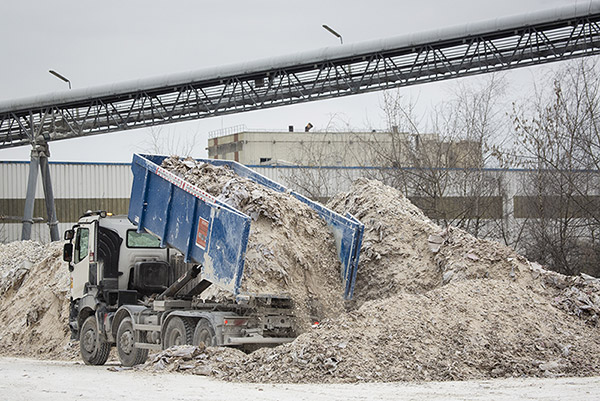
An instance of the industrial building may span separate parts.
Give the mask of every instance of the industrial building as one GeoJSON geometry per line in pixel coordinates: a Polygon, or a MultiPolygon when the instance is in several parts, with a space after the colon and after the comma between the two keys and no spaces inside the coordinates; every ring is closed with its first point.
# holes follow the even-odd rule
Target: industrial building
{"type": "Polygon", "coordinates": [[[476,141],[461,140],[453,141],[443,138],[436,134],[412,134],[400,132],[394,126],[390,131],[348,132],[310,131],[310,122],[305,129],[298,131],[291,126],[286,130],[248,130],[244,125],[210,132],[207,150],[209,158],[234,160],[246,165],[289,165],[312,166],[373,167],[415,167],[424,165],[445,168],[474,168],[481,167],[482,160],[480,143],[476,141]]]}
{"type": "MultiPolygon", "coordinates": [[[[486,223],[489,228],[503,220],[510,232],[510,224],[530,218],[539,217],[531,206],[537,198],[524,189],[523,183],[531,172],[526,170],[510,170],[482,169],[480,179],[486,182],[490,191],[472,195],[460,185],[451,188],[441,197],[434,200],[415,190],[409,197],[431,217],[439,219],[471,218],[486,223]]],[[[130,163],[104,163],[50,162],[50,173],[55,184],[56,211],[61,235],[68,228],[87,210],[104,210],[117,214],[126,214],[128,210],[132,176],[130,163]]],[[[414,169],[396,169],[372,167],[332,166],[268,165],[264,164],[247,164],[257,172],[273,180],[316,199],[323,201],[341,191],[346,191],[355,179],[362,177],[385,179],[393,172],[404,171],[412,173],[414,169]]],[[[9,161],[0,161],[0,175],[6,178],[0,182],[0,242],[5,243],[21,239],[22,219],[24,209],[29,162],[9,161]]],[[[38,182],[34,210],[34,221],[31,239],[46,242],[50,240],[41,182],[38,182]]],[[[441,169],[435,173],[447,182],[462,183],[475,178],[470,169],[441,169]]],[[[593,193],[594,202],[600,199],[600,193],[593,193]]],[[[237,155],[246,157],[244,152],[237,155]]]]}
{"type": "MultiPolygon", "coordinates": [[[[413,166],[411,157],[422,159],[423,152],[442,152],[445,158],[442,162],[443,168],[478,167],[480,160],[479,143],[469,142],[444,143],[435,135],[411,135],[397,132],[322,132],[296,131],[290,126],[287,131],[265,130],[247,130],[245,125],[209,133],[208,157],[235,160],[256,170],[260,173],[310,197],[323,202],[340,191],[348,190],[352,181],[361,176],[382,179],[372,174],[382,167],[413,166]],[[401,150],[395,154],[383,154],[386,149],[401,150]]],[[[53,183],[59,235],[72,225],[86,210],[104,210],[117,214],[126,214],[128,210],[132,175],[129,163],[49,162],[49,168],[53,183]]],[[[7,178],[0,183],[0,242],[8,242],[21,239],[29,170],[29,161],[0,161],[0,174],[7,178]]],[[[31,239],[46,242],[50,240],[47,211],[45,207],[42,180],[38,180],[34,205],[31,239]]],[[[494,197],[493,202],[495,212],[485,214],[486,218],[497,218],[502,215],[502,203],[500,197],[494,197]]],[[[419,196],[415,193],[415,200],[419,206],[426,206],[419,196]]],[[[454,204],[462,202],[458,199],[445,201],[454,204]]]]}
{"type": "MultiPolygon", "coordinates": [[[[131,166],[127,163],[50,162],[49,167],[53,182],[59,233],[61,234],[73,225],[86,210],[105,210],[118,214],[126,214],[128,209],[132,178],[131,166]]],[[[29,169],[29,162],[21,161],[0,161],[0,176],[4,177],[0,182],[0,242],[9,242],[21,239],[21,234],[29,169]]],[[[50,238],[41,180],[38,179],[34,207],[34,222],[30,239],[49,243],[50,238]]]]}

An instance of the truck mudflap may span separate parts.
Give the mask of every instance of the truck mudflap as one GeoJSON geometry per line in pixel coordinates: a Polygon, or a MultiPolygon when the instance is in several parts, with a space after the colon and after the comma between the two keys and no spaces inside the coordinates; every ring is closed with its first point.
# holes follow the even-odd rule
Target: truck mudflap
{"type": "MultiPolygon", "coordinates": [[[[250,217],[226,204],[160,166],[167,156],[134,154],[132,163],[133,181],[128,218],[138,226],[138,231],[147,230],[161,239],[162,245],[168,245],[181,251],[187,260],[203,265],[203,277],[223,289],[230,291],[235,295],[239,294],[250,227],[250,217]]],[[[351,215],[343,216],[301,195],[234,161],[206,159],[196,160],[218,166],[228,166],[237,174],[275,191],[290,194],[313,209],[326,221],[335,239],[337,253],[341,263],[340,275],[344,285],[344,299],[351,299],[353,295],[364,225],[351,215]]]]}

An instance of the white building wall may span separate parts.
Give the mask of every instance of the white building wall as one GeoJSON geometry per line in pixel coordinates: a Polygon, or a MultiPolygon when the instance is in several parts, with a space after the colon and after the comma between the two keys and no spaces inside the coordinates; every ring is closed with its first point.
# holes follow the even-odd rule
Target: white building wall
{"type": "MultiPolygon", "coordinates": [[[[128,198],[130,195],[132,176],[130,164],[124,163],[84,163],[50,162],[49,166],[55,198],[99,198],[103,197],[122,198],[128,198]]],[[[26,195],[29,167],[29,162],[14,162],[0,161],[0,198],[9,199],[24,199],[26,195]]],[[[41,174],[38,173],[38,177],[36,193],[36,199],[43,199],[44,195],[41,180],[41,174]]]]}
{"type": "MultiPolygon", "coordinates": [[[[111,199],[121,208],[128,202],[132,180],[130,164],[100,163],[59,163],[50,163],[50,171],[53,183],[55,199],[74,206],[74,213],[83,213],[93,201],[111,199]]],[[[342,191],[348,191],[353,181],[361,177],[376,177],[376,169],[367,169],[355,167],[323,167],[273,166],[251,166],[254,170],[270,179],[308,196],[326,198],[331,197],[342,191]],[[302,182],[309,184],[302,189],[302,182]]],[[[23,203],[26,192],[29,164],[25,162],[0,162],[0,202],[0,206],[7,204],[6,200],[15,200],[23,203]]],[[[496,171],[490,170],[487,174],[503,177],[505,191],[502,201],[502,210],[508,224],[513,225],[515,221],[513,214],[515,203],[513,198],[526,194],[523,188],[524,176],[531,173],[520,170],[496,171]]],[[[11,221],[5,218],[0,218],[0,242],[8,242],[21,239],[21,221],[11,221]]],[[[35,223],[32,228],[32,239],[44,242],[49,241],[49,230],[46,223],[35,223]]],[[[63,232],[76,221],[62,221],[59,215],[59,232],[63,232]]],[[[43,191],[39,175],[36,196],[39,203],[43,198],[43,191]]],[[[0,216],[12,216],[0,208],[0,216]]],[[[451,191],[449,195],[461,196],[458,191],[451,191]]],[[[595,188],[594,195],[599,190],[595,188]]]]}
{"type": "MultiPolygon", "coordinates": [[[[76,199],[83,200],[77,204],[78,210],[74,213],[81,213],[80,209],[85,208],[86,199],[128,199],[130,195],[132,179],[131,166],[126,163],[88,163],[50,162],[49,166],[55,200],[76,199]]],[[[25,200],[29,173],[29,162],[0,161],[0,200],[4,200],[6,205],[8,200],[25,200]]],[[[0,210],[0,227],[0,242],[9,242],[21,239],[22,222],[7,219],[6,216],[13,216],[10,210],[0,210]]],[[[32,240],[50,242],[49,227],[44,223],[35,223],[32,227],[32,240]]],[[[44,194],[39,172],[35,200],[44,200],[44,194]]],[[[74,221],[63,221],[59,219],[58,229],[60,233],[71,227],[74,221]]]]}

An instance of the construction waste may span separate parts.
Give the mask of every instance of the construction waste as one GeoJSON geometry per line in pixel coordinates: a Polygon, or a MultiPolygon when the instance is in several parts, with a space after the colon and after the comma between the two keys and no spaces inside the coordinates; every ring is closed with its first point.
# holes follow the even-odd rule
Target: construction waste
{"type": "MultiPolygon", "coordinates": [[[[598,316],[600,312],[600,280],[586,275],[570,277],[547,271],[498,243],[477,239],[461,230],[436,226],[399,192],[379,182],[362,179],[356,182],[351,190],[332,199],[328,206],[342,214],[349,212],[366,225],[353,301],[347,302],[339,313],[336,300],[330,308],[321,308],[323,319],[307,327],[294,342],[271,348],[263,348],[249,354],[233,348],[183,346],[171,348],[150,356],[146,364],[134,368],[154,372],[182,372],[234,381],[269,382],[309,382],[328,383],[371,381],[457,380],[531,376],[540,377],[600,375],[600,337],[598,331],[598,316]]],[[[60,263],[60,244],[46,247],[28,242],[0,245],[0,345],[4,354],[27,355],[49,358],[72,358],[75,352],[69,345],[67,325],[67,268],[60,263]],[[25,265],[29,266],[25,272],[17,271],[25,265]]],[[[280,242],[290,234],[307,245],[290,250],[298,265],[283,265],[280,273],[269,274],[256,270],[256,283],[247,283],[250,289],[262,278],[270,285],[303,286],[293,271],[298,266],[319,278],[339,271],[339,263],[314,258],[315,249],[310,241],[324,241],[312,234],[314,219],[287,218],[287,214],[296,207],[288,205],[287,195],[263,192],[253,198],[253,189],[243,192],[242,178],[228,177],[225,185],[215,183],[213,194],[235,193],[236,205],[247,213],[257,211],[252,224],[266,218],[251,243],[254,250],[272,242],[263,238],[276,228],[288,233],[276,238],[280,242]],[[305,221],[310,221],[310,229],[304,229],[305,221]],[[253,203],[252,199],[262,199],[260,204],[253,203]]],[[[316,280],[310,288],[296,294],[301,301],[317,302],[331,287],[321,288],[316,280]]],[[[342,298],[341,287],[335,296],[342,298]]],[[[281,247],[269,246],[271,252],[281,247]]]]}
{"type": "MultiPolygon", "coordinates": [[[[344,309],[342,284],[340,280],[340,263],[336,253],[334,238],[327,225],[314,210],[289,194],[277,192],[236,174],[227,166],[215,166],[189,158],[182,160],[175,156],[163,160],[162,167],[174,173],[218,199],[251,217],[251,222],[240,292],[254,294],[286,294],[292,299],[301,331],[308,329],[314,321],[320,321],[325,318],[339,315],[344,309]]],[[[220,300],[229,294],[218,292],[214,296],[220,300]]]]}
{"type": "Polygon", "coordinates": [[[0,245],[0,355],[26,356],[47,359],[69,359],[78,356],[78,346],[69,342],[70,334],[68,326],[69,300],[69,273],[66,265],[62,260],[62,241],[44,245],[30,240],[0,245]]]}

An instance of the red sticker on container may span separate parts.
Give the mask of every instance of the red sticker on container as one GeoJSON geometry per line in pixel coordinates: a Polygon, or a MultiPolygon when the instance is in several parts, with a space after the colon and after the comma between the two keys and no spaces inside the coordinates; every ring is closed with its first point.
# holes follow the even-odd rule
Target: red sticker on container
{"type": "Polygon", "coordinates": [[[196,240],[196,245],[202,249],[205,250],[207,241],[208,233],[209,222],[201,217],[200,217],[198,222],[198,226],[196,240]]]}

